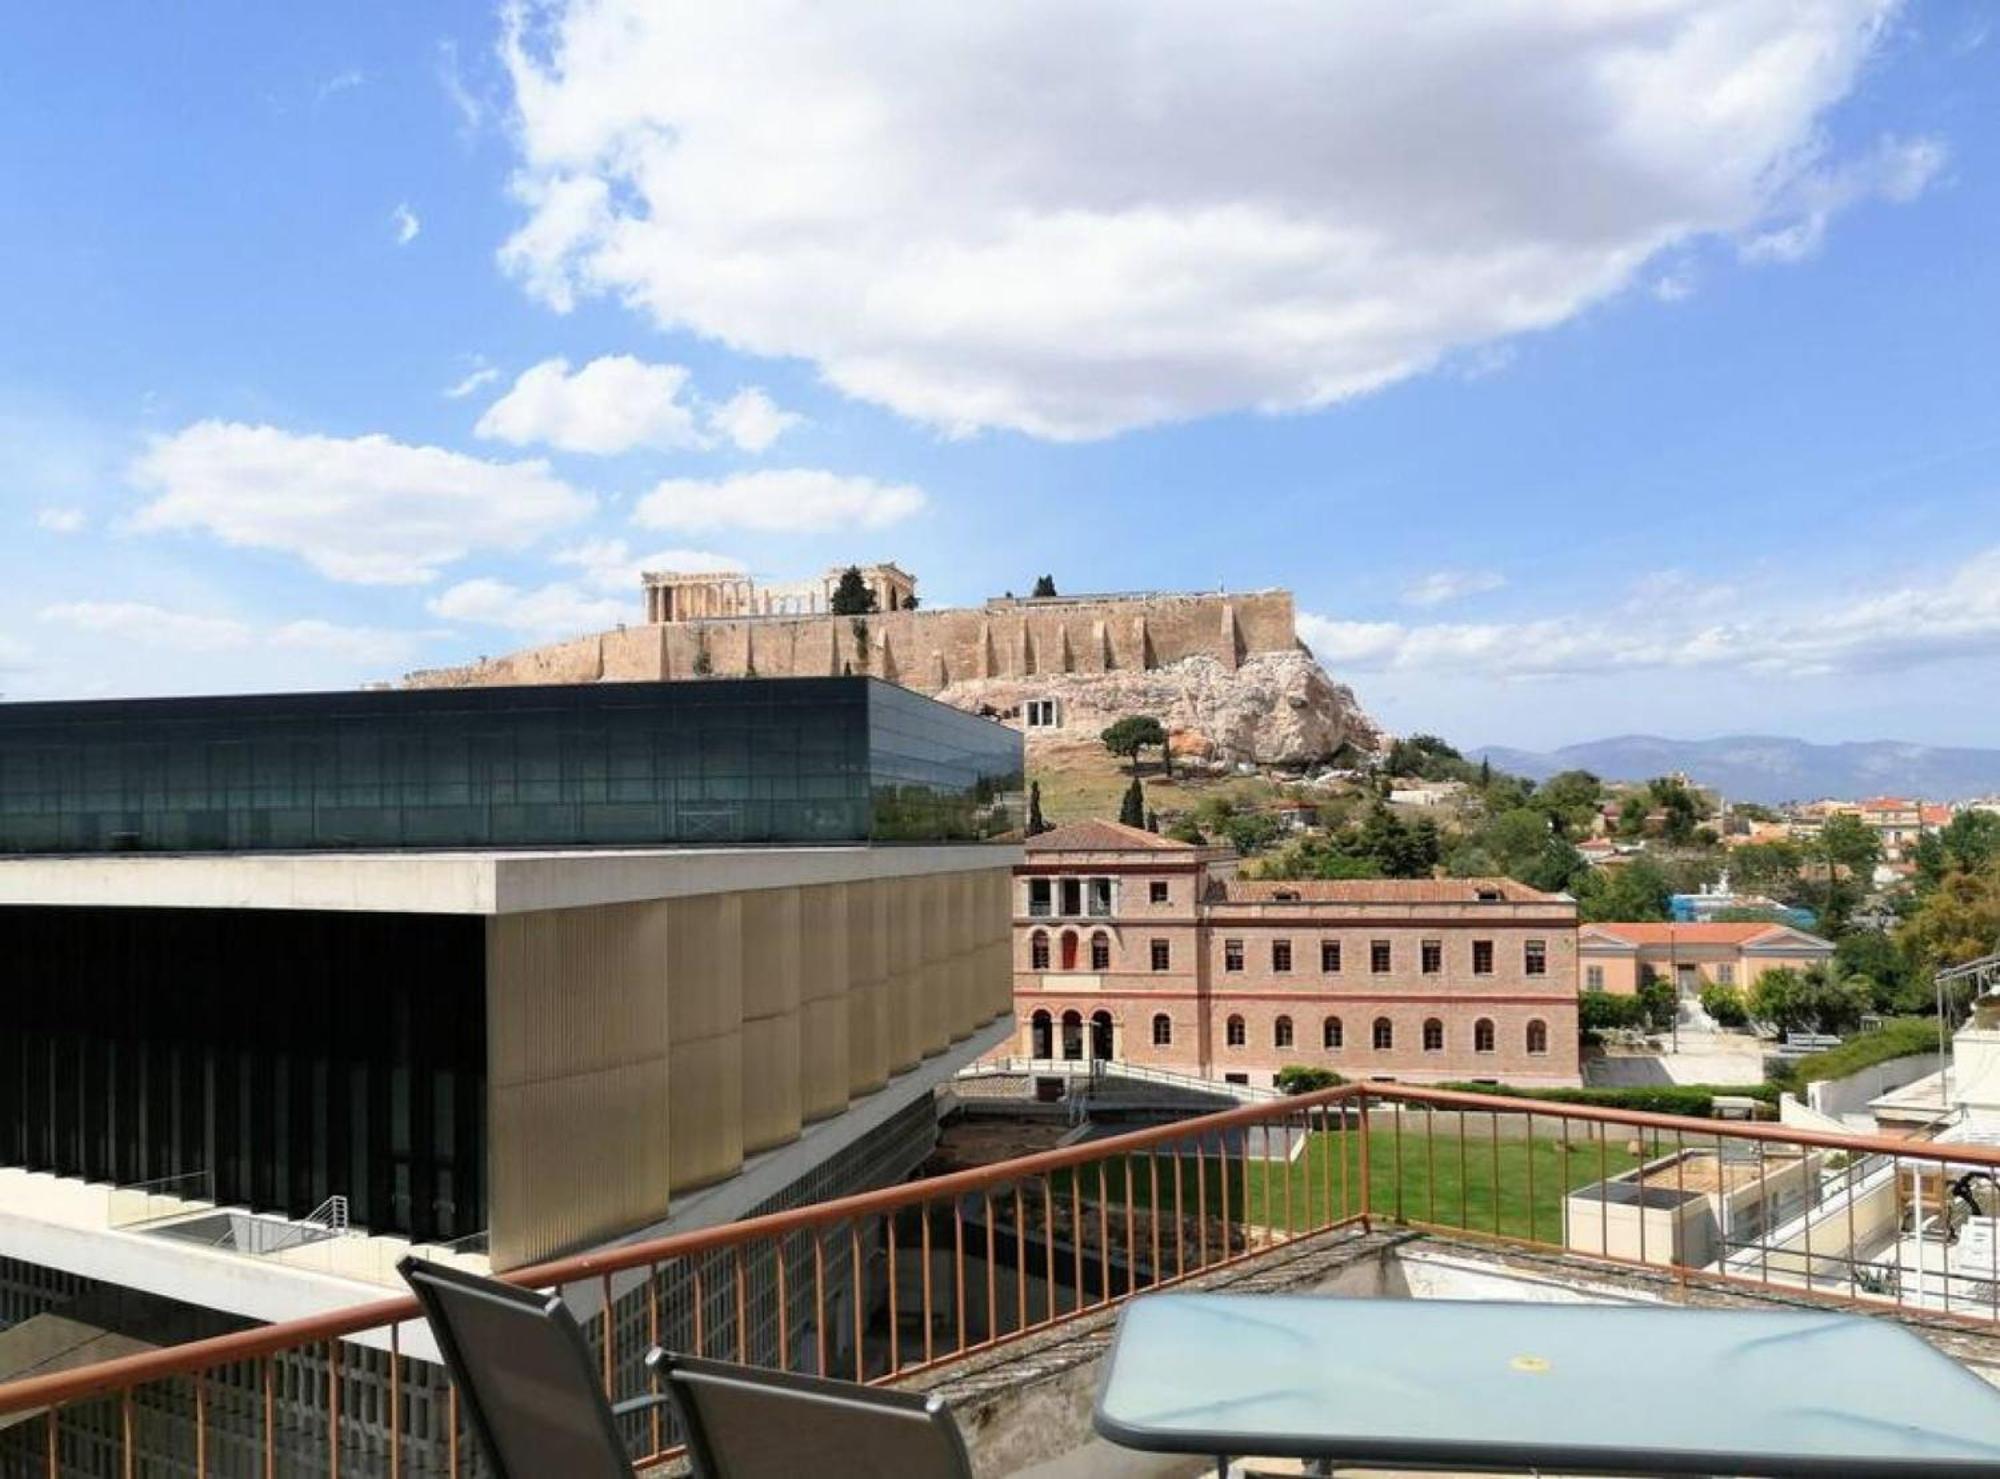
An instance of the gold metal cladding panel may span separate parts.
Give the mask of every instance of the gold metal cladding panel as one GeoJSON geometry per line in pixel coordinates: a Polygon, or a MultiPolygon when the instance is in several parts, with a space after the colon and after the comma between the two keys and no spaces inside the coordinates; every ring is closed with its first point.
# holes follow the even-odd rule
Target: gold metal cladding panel
{"type": "Polygon", "coordinates": [[[642,904],[497,916],[486,923],[491,1134],[488,1153],[491,1251],[496,1267],[510,1268],[666,1214],[671,1103],[665,969],[668,922],[663,905],[642,904]]]}
{"type": "Polygon", "coordinates": [[[848,917],[849,1095],[867,1094],[885,1086],[888,1074],[889,1048],[887,1018],[886,901],[880,884],[870,881],[844,885],[848,917]]]}
{"type": "Polygon", "coordinates": [[[802,955],[801,1000],[801,1114],[807,1122],[841,1112],[849,1102],[852,1054],[849,991],[849,908],[847,890],[857,885],[824,885],[801,890],[802,955]]]}
{"type": "Polygon", "coordinates": [[[796,1013],[803,994],[801,975],[802,941],[802,889],[779,888],[744,892],[741,896],[743,997],[742,1014],[744,1021],[796,1013]]]}
{"type": "Polygon", "coordinates": [[[947,898],[946,880],[933,876],[914,881],[917,901],[912,996],[917,1018],[917,1048],[925,1057],[941,1053],[949,1045],[949,971],[945,954],[947,898]]]}
{"type": "Polygon", "coordinates": [[[890,1073],[900,1073],[917,1066],[922,1056],[922,1023],[917,987],[920,977],[921,947],[922,879],[882,881],[888,968],[888,1056],[890,1073]]]}
{"type": "Polygon", "coordinates": [[[974,937],[979,878],[971,873],[951,876],[947,881],[952,900],[950,915],[951,930],[950,951],[952,971],[954,1021],[952,1027],[952,1041],[963,1041],[988,1019],[976,997],[976,942],[974,937]]]}
{"type": "Polygon", "coordinates": [[[745,1021],[741,1036],[741,1074],[742,1084],[741,1137],[743,1154],[753,1153],[797,1139],[802,1123],[801,1017],[796,1013],[745,1021]]]}
{"type": "Polygon", "coordinates": [[[743,894],[725,894],[673,900],[668,906],[672,912],[668,974],[671,1084],[671,1186],[673,1190],[709,1184],[740,1169],[743,1142],[742,1109],[743,894]]]}

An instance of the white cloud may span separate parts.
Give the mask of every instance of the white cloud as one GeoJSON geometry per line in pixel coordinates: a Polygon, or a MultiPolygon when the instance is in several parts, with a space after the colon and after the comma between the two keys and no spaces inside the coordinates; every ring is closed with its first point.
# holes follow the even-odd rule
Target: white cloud
{"type": "Polygon", "coordinates": [[[329,78],[320,84],[315,93],[315,104],[322,104],[332,97],[363,85],[367,79],[366,73],[358,69],[347,69],[329,78]]]}
{"type": "Polygon", "coordinates": [[[421,232],[421,222],[408,203],[404,202],[397,205],[391,215],[391,222],[396,243],[399,247],[406,246],[415,240],[421,232]]]}
{"type": "Polygon", "coordinates": [[[438,80],[450,104],[459,117],[461,138],[468,139],[482,127],[486,111],[484,103],[466,82],[462,69],[456,42],[447,38],[438,44],[438,80]]]}
{"type": "Polygon", "coordinates": [[[1931,183],[1945,163],[1945,150],[1937,140],[1884,138],[1869,155],[1803,175],[1791,183],[1779,221],[1748,236],[1742,250],[1747,260],[1786,263],[1800,261],[1817,251],[1835,214],[1871,198],[1902,204],[1914,199],[1931,183]]]}
{"type": "Polygon", "coordinates": [[[1875,50],[1898,0],[1436,0],[1418,7],[1245,0],[1222,13],[1196,0],[1028,0],[967,16],[960,7],[584,0],[513,4],[502,46],[517,109],[519,229],[500,252],[506,270],[559,311],[593,293],[755,354],[807,357],[840,389],[957,433],[997,426],[1068,439],[1249,406],[1274,411],[1322,406],[1394,382],[1482,344],[1559,323],[1632,283],[1655,256],[1710,235],[1746,241],[1753,256],[1782,257],[1857,200],[1907,198],[1936,172],[1936,143],[1897,144],[1856,166],[1830,156],[1822,122],[1875,50]]]}
{"type": "Polygon", "coordinates": [[[593,588],[629,597],[638,590],[642,571],[709,572],[734,572],[744,570],[743,562],[729,555],[694,549],[663,549],[636,556],[623,539],[609,538],[588,541],[556,551],[552,557],[557,563],[580,568],[593,588]]]}
{"type": "Polygon", "coordinates": [[[1447,570],[1432,572],[1411,583],[1402,593],[1403,602],[1412,606],[1431,607],[1502,588],[1506,585],[1506,578],[1496,570],[1447,570]]]}
{"type": "Polygon", "coordinates": [[[474,367],[463,377],[445,390],[444,394],[447,399],[463,399],[500,378],[501,370],[476,360],[474,367]]]}
{"type": "Polygon", "coordinates": [[[37,510],[36,523],[43,530],[56,533],[68,534],[80,532],[86,527],[87,517],[83,509],[72,506],[48,506],[37,510]]]}
{"type": "Polygon", "coordinates": [[[1438,676],[1565,677],[1654,669],[1723,670],[1780,678],[1891,672],[1950,659],[2000,657],[2000,545],[1980,553],[1936,580],[1827,602],[1806,589],[1789,602],[1718,616],[1714,600],[1637,600],[1616,611],[1505,623],[1437,623],[1357,622],[1301,613],[1301,636],[1334,672],[1397,672],[1438,676]]]}
{"type": "Polygon", "coordinates": [[[567,360],[553,357],[529,368],[518,377],[511,389],[484,412],[474,429],[478,436],[519,445],[542,443],[573,452],[609,455],[644,447],[660,450],[697,447],[704,443],[693,406],[681,398],[691,376],[684,366],[647,363],[625,354],[596,358],[571,374],[567,360]]]}
{"type": "Polygon", "coordinates": [[[527,636],[542,638],[572,636],[605,629],[625,620],[636,619],[637,599],[619,601],[591,596],[570,583],[558,582],[527,590],[495,578],[477,578],[454,585],[426,603],[432,614],[449,619],[498,627],[527,636]]]}
{"type": "Polygon", "coordinates": [[[207,420],[155,441],[130,470],[134,484],[157,495],[134,515],[133,526],[142,531],[203,529],[231,545],[284,551],[299,556],[331,579],[366,584],[419,584],[435,579],[440,568],[480,549],[516,549],[585,517],[594,500],[553,476],[543,461],[491,462],[433,447],[402,444],[379,434],[346,439],[207,420]]]}
{"type": "Polygon", "coordinates": [[[743,473],[716,480],[668,479],[638,500],[632,520],[642,527],[697,532],[724,528],[797,533],[859,528],[882,528],[916,514],[927,504],[923,491],[913,485],[880,483],[873,479],[814,469],[775,469],[743,473]]]}
{"type": "Polygon", "coordinates": [[[805,419],[801,415],[781,410],[761,388],[752,387],[738,392],[727,401],[706,409],[705,422],[711,433],[727,440],[741,450],[753,453],[764,452],[786,431],[798,425],[805,419]]]}
{"type": "Polygon", "coordinates": [[[558,356],[534,365],[519,376],[510,390],[486,410],[475,427],[476,435],[517,445],[544,444],[580,454],[615,455],[643,447],[655,450],[704,449],[723,439],[746,451],[761,452],[803,417],[781,410],[759,387],[747,388],[720,405],[693,395],[690,371],[684,366],[644,362],[627,354],[596,358],[571,373],[568,361],[558,356]]]}
{"type": "Polygon", "coordinates": [[[396,664],[406,660],[414,649],[416,635],[373,628],[345,626],[318,619],[297,619],[266,629],[237,618],[176,610],[145,602],[84,600],[51,604],[38,611],[38,620],[92,635],[110,637],[154,649],[186,653],[240,652],[261,647],[277,651],[329,656],[362,665],[396,664]]]}

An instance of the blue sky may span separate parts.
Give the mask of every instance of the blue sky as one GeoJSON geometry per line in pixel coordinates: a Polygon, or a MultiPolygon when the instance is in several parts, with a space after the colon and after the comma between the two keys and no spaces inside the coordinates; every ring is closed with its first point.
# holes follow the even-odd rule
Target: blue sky
{"type": "Polygon", "coordinates": [[[1130,0],[980,14],[916,5],[683,7],[597,0],[569,5],[11,7],[0,38],[0,686],[13,698],[349,685],[637,617],[636,566],[651,557],[729,559],[773,580],[885,557],[917,572],[929,605],[970,603],[1052,572],[1064,590],[1289,586],[1320,657],[1391,728],[1535,747],[1626,731],[1988,743],[2000,715],[1999,26],[1987,5],[1773,0],[1438,4],[1337,22],[1274,2],[1232,9],[1130,0]]]}

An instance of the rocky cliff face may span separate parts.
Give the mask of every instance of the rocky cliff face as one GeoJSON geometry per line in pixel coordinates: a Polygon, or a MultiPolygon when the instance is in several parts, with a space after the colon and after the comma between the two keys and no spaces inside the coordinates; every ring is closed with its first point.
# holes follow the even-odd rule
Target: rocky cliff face
{"type": "Polygon", "coordinates": [[[1169,732],[1176,756],[1226,765],[1247,762],[1261,765],[1302,766],[1326,759],[1348,741],[1364,749],[1375,749],[1380,733],[1347,686],[1335,683],[1307,651],[1252,654],[1233,670],[1211,657],[1191,657],[1155,669],[1094,674],[1054,673],[1029,677],[969,680],[950,685],[936,695],[941,701],[975,712],[986,709],[1015,722],[1029,699],[1055,699],[1060,707],[1060,728],[1027,730],[1031,750],[1040,741],[1094,740],[1100,731],[1121,716],[1147,714],[1159,718],[1169,732]]]}

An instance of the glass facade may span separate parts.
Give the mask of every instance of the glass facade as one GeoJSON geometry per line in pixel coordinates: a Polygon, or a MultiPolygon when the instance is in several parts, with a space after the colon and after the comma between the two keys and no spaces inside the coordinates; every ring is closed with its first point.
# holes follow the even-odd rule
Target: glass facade
{"type": "Polygon", "coordinates": [[[0,907],[0,989],[10,1006],[0,1045],[0,1163],[125,1185],[208,1171],[219,1202],[300,1217],[334,1194],[347,1196],[355,1224],[425,1240],[451,1240],[485,1228],[486,1065],[483,920],[477,917],[264,910],[0,907]]]}
{"type": "Polygon", "coordinates": [[[890,684],[862,677],[507,687],[0,705],[0,853],[168,852],[958,841],[996,836],[1019,828],[1022,751],[1017,733],[890,684]]]}

